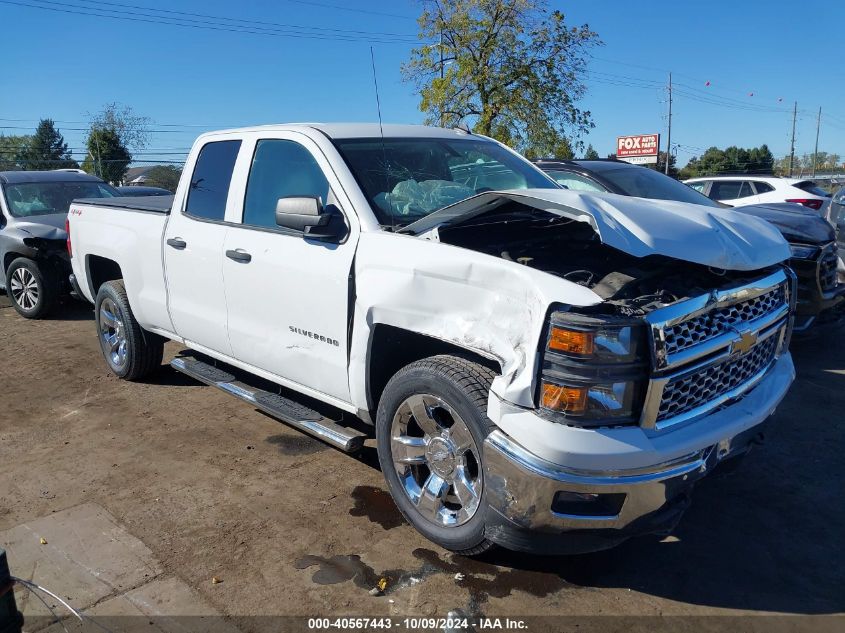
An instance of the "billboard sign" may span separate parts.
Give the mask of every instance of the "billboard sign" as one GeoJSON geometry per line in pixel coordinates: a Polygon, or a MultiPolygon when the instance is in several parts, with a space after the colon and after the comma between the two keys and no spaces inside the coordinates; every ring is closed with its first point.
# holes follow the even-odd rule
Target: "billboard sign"
{"type": "Polygon", "coordinates": [[[643,135],[623,136],[617,137],[617,147],[616,154],[618,159],[637,164],[652,164],[657,163],[659,148],[660,134],[641,134],[643,135]]]}

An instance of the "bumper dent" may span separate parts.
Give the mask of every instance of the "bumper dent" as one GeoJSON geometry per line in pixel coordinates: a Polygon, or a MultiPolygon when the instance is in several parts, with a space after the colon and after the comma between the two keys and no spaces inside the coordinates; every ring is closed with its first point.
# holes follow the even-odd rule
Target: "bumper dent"
{"type": "Polygon", "coordinates": [[[745,454],[762,435],[759,425],[696,453],[646,469],[635,471],[573,471],[545,461],[535,456],[498,430],[492,432],[484,443],[485,477],[488,499],[488,538],[511,549],[572,554],[606,549],[634,536],[671,531],[689,505],[693,485],[723,461],[745,454]],[[553,501],[560,492],[576,493],[588,497],[595,495],[623,494],[625,498],[620,511],[613,515],[565,514],[554,510],[553,501]]]}

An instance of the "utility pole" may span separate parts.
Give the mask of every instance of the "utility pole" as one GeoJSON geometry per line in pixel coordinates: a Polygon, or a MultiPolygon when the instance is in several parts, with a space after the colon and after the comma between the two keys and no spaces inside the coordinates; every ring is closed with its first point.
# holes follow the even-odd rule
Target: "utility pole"
{"type": "Polygon", "coordinates": [[[793,115],[792,127],[791,144],[789,164],[789,177],[791,178],[793,175],[794,155],[795,147],[795,135],[797,112],[797,100],[794,104],[793,115]]]}
{"type": "Polygon", "coordinates": [[[821,111],[821,106],[819,109],[817,120],[817,128],[815,141],[815,145],[813,157],[812,170],[812,178],[815,178],[816,172],[816,168],[818,153],[818,144],[820,127],[821,111]]]}
{"type": "Polygon", "coordinates": [[[672,75],[670,71],[669,75],[668,92],[668,101],[669,105],[668,114],[668,125],[667,142],[665,160],[665,175],[669,174],[670,159],[671,151],[671,137],[672,115],[672,104],[673,100],[672,89],[672,75]]]}

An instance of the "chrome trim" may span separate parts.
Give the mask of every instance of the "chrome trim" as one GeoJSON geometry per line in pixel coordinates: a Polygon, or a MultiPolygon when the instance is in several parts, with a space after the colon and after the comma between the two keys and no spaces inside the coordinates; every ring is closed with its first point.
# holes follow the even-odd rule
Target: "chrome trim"
{"type": "Polygon", "coordinates": [[[788,320],[782,317],[780,321],[762,330],[758,330],[757,346],[776,335],[780,338],[776,346],[774,358],[763,370],[741,385],[692,410],[669,419],[657,422],[657,419],[665,388],[668,383],[702,371],[710,367],[729,362],[734,358],[728,347],[716,357],[684,368],[672,374],[652,378],[649,384],[640,423],[643,428],[660,431],[672,426],[692,421],[706,415],[743,395],[762,380],[775,364],[783,351],[783,343],[787,332],[788,320]]]}
{"type": "Polygon", "coordinates": [[[356,430],[341,426],[338,422],[324,417],[319,420],[300,419],[292,415],[282,415],[282,411],[260,401],[256,396],[262,393],[269,393],[245,383],[235,380],[215,380],[191,370],[184,358],[178,357],[173,359],[170,364],[173,368],[203,383],[218,388],[247,402],[256,408],[282,421],[299,430],[309,434],[346,452],[353,452],[359,450],[363,445],[364,435],[356,430]]]}
{"type": "Polygon", "coordinates": [[[503,456],[533,474],[548,479],[567,484],[585,484],[603,486],[621,484],[640,484],[675,476],[696,470],[705,463],[705,450],[698,451],[654,465],[634,469],[618,470],[588,470],[576,469],[548,462],[530,452],[501,431],[497,429],[490,433],[485,442],[496,448],[503,456]]]}
{"type": "Polygon", "coordinates": [[[645,429],[659,431],[700,418],[742,396],[760,381],[774,365],[787,346],[791,332],[795,301],[795,275],[788,269],[782,269],[750,283],[682,301],[654,311],[646,316],[653,353],[652,362],[654,373],[649,381],[639,424],[645,429]],[[751,338],[754,344],[743,352],[743,356],[774,335],[780,336],[772,362],[743,384],[690,411],[662,421],[657,420],[666,385],[670,382],[739,357],[737,350],[751,338]],[[729,331],[670,355],[666,349],[666,329],[696,318],[713,310],[727,307],[750,300],[770,292],[779,286],[784,286],[785,305],[754,320],[736,325],[729,331]]]}
{"type": "MultiPolygon", "coordinates": [[[[700,316],[714,309],[728,307],[737,303],[755,298],[768,292],[777,286],[787,282],[788,277],[785,270],[781,269],[773,273],[753,282],[737,287],[712,292],[708,295],[704,295],[684,300],[654,311],[645,317],[648,326],[650,342],[654,355],[652,360],[654,370],[661,371],[673,368],[717,350],[719,346],[704,344],[670,355],[666,350],[665,329],[700,316]],[[685,353],[700,348],[704,348],[700,354],[691,354],[685,353]]],[[[728,343],[725,338],[731,335],[726,333],[715,338],[724,346],[728,343]]]]}
{"type": "Polygon", "coordinates": [[[835,240],[822,247],[817,257],[816,264],[816,285],[823,299],[828,300],[843,292],[843,288],[841,284],[837,284],[838,277],[836,274],[836,267],[837,263],[834,263],[834,285],[827,289],[822,286],[821,269],[826,256],[832,255],[836,258],[838,251],[838,245],[835,240]]]}
{"type": "Polygon", "coordinates": [[[727,438],[696,452],[661,464],[632,471],[580,473],[538,457],[497,429],[488,436],[483,445],[485,483],[490,507],[514,526],[546,533],[582,529],[621,529],[633,524],[642,517],[658,511],[680,495],[688,493],[694,483],[727,457],[746,451],[759,430],[756,426],[727,438]],[[574,515],[555,512],[552,508],[555,495],[560,491],[591,494],[625,494],[625,499],[617,515],[574,515]]]}

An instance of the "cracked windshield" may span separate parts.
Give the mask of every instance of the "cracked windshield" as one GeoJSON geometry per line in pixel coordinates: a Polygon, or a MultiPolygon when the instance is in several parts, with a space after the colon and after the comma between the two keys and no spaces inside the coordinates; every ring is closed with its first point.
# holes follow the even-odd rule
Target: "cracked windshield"
{"type": "Polygon", "coordinates": [[[438,210],[480,193],[495,190],[536,188],[558,188],[555,184],[525,161],[494,142],[478,139],[444,140],[439,139],[374,138],[340,140],[336,141],[340,151],[369,200],[382,225],[406,225],[438,210]]]}

